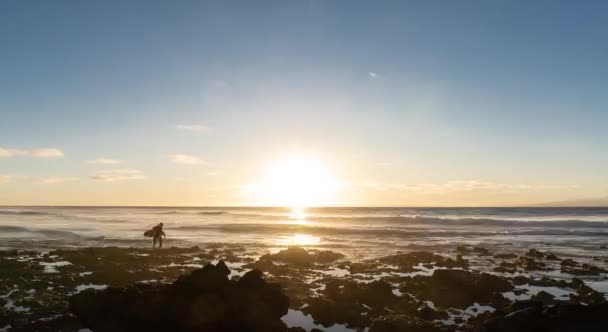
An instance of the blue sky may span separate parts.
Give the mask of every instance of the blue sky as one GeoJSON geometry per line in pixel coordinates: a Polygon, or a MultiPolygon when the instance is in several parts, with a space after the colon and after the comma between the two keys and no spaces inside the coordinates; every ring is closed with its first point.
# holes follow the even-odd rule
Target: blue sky
{"type": "Polygon", "coordinates": [[[240,187],[255,181],[266,163],[287,154],[312,155],[327,166],[343,190],[334,203],[350,205],[513,205],[604,196],[608,193],[608,129],[608,65],[608,36],[607,3],[600,1],[563,2],[547,1],[206,1],[157,2],[3,1],[0,6],[0,146],[5,152],[0,161],[0,204],[250,204],[242,195],[240,187]],[[32,150],[46,148],[58,149],[63,156],[42,157],[32,150]],[[129,174],[109,183],[99,180],[106,174],[129,174]],[[90,162],[102,158],[120,161],[117,165],[90,162]],[[194,157],[188,165],[175,155],[194,157]]]}

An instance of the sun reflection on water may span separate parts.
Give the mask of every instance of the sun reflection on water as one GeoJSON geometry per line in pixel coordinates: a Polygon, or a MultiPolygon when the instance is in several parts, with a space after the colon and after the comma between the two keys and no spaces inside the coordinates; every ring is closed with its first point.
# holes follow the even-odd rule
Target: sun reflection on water
{"type": "Polygon", "coordinates": [[[300,225],[304,225],[308,224],[306,210],[305,212],[305,208],[301,207],[292,207],[289,216],[290,219],[292,224],[300,225]]]}
{"type": "Polygon", "coordinates": [[[278,241],[281,245],[291,246],[295,245],[304,246],[316,245],[320,243],[320,238],[309,234],[297,233],[292,236],[290,236],[283,238],[278,241]]]}

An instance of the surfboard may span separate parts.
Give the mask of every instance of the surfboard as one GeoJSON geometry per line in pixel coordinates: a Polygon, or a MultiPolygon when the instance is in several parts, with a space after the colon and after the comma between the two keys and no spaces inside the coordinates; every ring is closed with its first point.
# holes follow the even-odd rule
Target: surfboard
{"type": "Polygon", "coordinates": [[[154,233],[154,230],[152,229],[149,230],[144,232],[144,236],[147,237],[152,237],[154,233]]]}

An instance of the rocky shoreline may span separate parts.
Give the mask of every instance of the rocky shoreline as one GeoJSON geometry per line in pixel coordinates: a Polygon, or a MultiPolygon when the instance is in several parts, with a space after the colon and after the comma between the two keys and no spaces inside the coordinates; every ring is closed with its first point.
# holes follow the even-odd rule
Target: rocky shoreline
{"type": "Polygon", "coordinates": [[[137,330],[156,331],[307,331],[316,330],[381,332],[388,331],[608,331],[606,295],[590,286],[590,280],[607,280],[608,258],[599,257],[591,264],[533,249],[523,252],[494,252],[482,247],[456,246],[452,252],[439,254],[422,251],[402,252],[373,259],[356,260],[337,252],[293,247],[272,253],[264,249],[210,244],[206,247],[151,249],[110,247],[52,251],[44,253],[29,251],[0,251],[0,331],[77,331],[87,328],[96,332],[137,330]],[[303,322],[294,313],[311,321],[303,322]]]}

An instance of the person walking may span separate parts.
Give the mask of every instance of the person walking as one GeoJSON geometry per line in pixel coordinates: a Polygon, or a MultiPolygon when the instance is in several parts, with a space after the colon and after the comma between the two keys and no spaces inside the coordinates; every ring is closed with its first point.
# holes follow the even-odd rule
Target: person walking
{"type": "Polygon", "coordinates": [[[156,244],[158,241],[159,245],[159,248],[162,248],[163,241],[163,237],[166,238],[166,235],[163,230],[163,224],[162,222],[152,228],[153,246],[153,248],[156,248],[156,244]]]}

